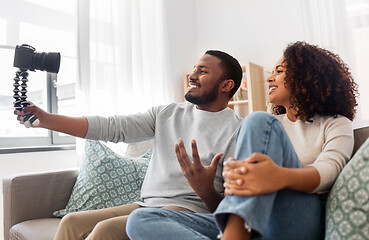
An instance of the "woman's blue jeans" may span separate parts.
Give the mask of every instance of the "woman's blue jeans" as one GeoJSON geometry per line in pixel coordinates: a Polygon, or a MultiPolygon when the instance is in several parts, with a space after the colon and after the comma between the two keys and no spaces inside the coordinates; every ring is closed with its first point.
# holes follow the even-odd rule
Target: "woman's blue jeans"
{"type": "MultiPolygon", "coordinates": [[[[183,212],[164,209],[142,208],[135,210],[128,219],[126,231],[131,239],[217,239],[218,232],[224,230],[229,214],[236,214],[244,219],[246,228],[254,229],[253,239],[271,239],[276,240],[283,239],[292,240],[305,239],[324,239],[324,208],[316,194],[310,194],[284,189],[274,193],[247,197],[233,195],[224,197],[214,214],[206,214],[183,212]]],[[[296,154],[293,146],[281,123],[273,115],[263,112],[254,112],[244,119],[239,130],[236,142],[235,160],[243,160],[255,152],[269,155],[277,165],[290,168],[300,168],[301,164],[296,154]]]]}

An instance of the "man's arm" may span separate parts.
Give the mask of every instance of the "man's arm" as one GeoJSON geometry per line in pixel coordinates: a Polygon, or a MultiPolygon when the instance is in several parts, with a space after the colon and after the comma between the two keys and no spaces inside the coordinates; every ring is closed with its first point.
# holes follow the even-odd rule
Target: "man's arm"
{"type": "Polygon", "coordinates": [[[197,145],[195,140],[192,140],[192,150],[193,162],[191,162],[188,156],[182,139],[180,139],[178,144],[175,145],[176,154],[182,170],[190,185],[202,200],[204,201],[210,212],[214,212],[222,199],[224,197],[214,189],[214,182],[217,166],[221,157],[224,153],[219,153],[214,157],[210,166],[203,166],[200,160],[198,153],[197,145]]]}
{"type": "Polygon", "coordinates": [[[23,115],[25,114],[32,113],[39,119],[40,123],[37,127],[45,128],[47,129],[56,131],[83,138],[86,136],[88,129],[88,122],[86,118],[82,117],[72,117],[54,114],[48,113],[31,103],[30,106],[26,107],[23,112],[15,112],[15,114],[20,115],[19,120],[23,124],[23,115]]]}

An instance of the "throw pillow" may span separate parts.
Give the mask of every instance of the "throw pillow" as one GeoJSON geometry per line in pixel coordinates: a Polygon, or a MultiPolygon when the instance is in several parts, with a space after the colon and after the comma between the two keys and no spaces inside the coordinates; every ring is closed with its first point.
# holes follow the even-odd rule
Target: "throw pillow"
{"type": "Polygon", "coordinates": [[[84,158],[78,176],[68,203],[65,209],[53,212],[55,217],[62,217],[69,213],[81,211],[106,208],[122,205],[140,200],[140,191],[146,172],[149,161],[151,157],[151,149],[144,155],[138,158],[126,158],[117,154],[105,145],[98,141],[86,140],[85,147],[84,158]]]}
{"type": "Polygon", "coordinates": [[[328,197],[326,212],[326,240],[357,240],[366,239],[369,234],[369,139],[367,139],[365,143],[361,146],[355,155],[345,167],[337,179],[328,197]]]}

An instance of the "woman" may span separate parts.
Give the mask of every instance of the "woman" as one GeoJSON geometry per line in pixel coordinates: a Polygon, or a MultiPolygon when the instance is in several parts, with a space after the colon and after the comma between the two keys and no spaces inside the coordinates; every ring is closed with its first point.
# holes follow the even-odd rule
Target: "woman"
{"type": "Polygon", "coordinates": [[[160,210],[141,209],[130,216],[127,227],[128,235],[134,239],[149,239],[151,233],[162,239],[216,239],[220,228],[223,240],[248,239],[322,239],[324,235],[324,207],[321,203],[317,193],[329,190],[338,175],[352,154],[353,146],[353,132],[351,124],[355,114],[357,87],[348,68],[338,56],[327,50],[302,42],[296,42],[288,46],[284,52],[283,57],[276,65],[272,76],[267,79],[269,86],[269,100],[272,114],[261,112],[253,113],[243,120],[237,138],[235,158],[225,162],[223,172],[226,197],[221,201],[214,215],[160,210]]]}
{"type": "Polygon", "coordinates": [[[268,78],[269,88],[269,102],[273,104],[271,110],[276,117],[266,114],[256,113],[245,119],[238,134],[235,158],[242,161],[230,160],[226,162],[223,174],[225,178],[226,197],[217,208],[215,216],[218,225],[224,232],[223,239],[246,239],[262,236],[266,239],[322,239],[324,232],[324,209],[316,193],[328,191],[352,153],[353,145],[353,136],[351,124],[355,114],[357,87],[347,67],[338,56],[327,50],[302,42],[297,42],[288,46],[282,59],[276,65],[272,76],[268,78]]]}

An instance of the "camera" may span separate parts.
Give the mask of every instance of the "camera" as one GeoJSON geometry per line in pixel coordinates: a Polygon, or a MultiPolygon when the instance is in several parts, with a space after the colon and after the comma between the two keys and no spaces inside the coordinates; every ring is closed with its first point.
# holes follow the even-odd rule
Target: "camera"
{"type": "Polygon", "coordinates": [[[35,51],[35,48],[26,44],[23,44],[19,46],[17,45],[15,49],[15,53],[13,66],[23,70],[28,70],[33,71],[37,70],[46,71],[52,73],[58,73],[60,66],[60,53],[56,52],[51,52],[47,53],[43,52],[40,53],[35,51]]]}

